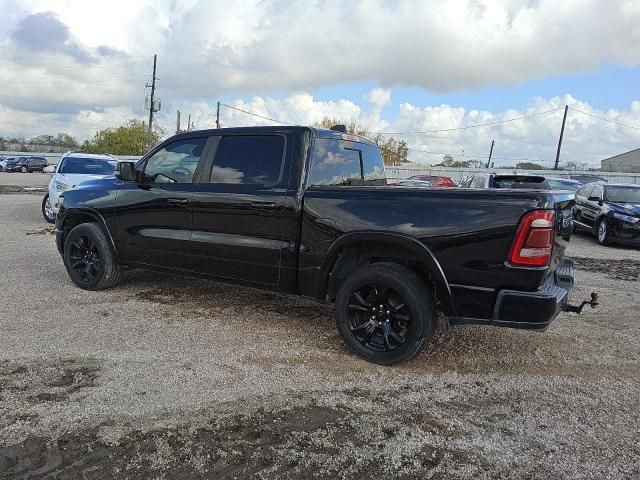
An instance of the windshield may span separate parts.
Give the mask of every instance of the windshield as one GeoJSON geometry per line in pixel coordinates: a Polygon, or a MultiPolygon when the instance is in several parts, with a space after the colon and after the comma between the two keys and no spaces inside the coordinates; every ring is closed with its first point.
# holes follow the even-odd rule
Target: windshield
{"type": "Polygon", "coordinates": [[[606,194],[605,198],[608,201],[619,203],[636,203],[640,204],[640,187],[635,187],[631,186],[627,187],[617,186],[610,186],[606,188],[606,194]]]}
{"type": "Polygon", "coordinates": [[[57,173],[70,174],[108,175],[113,174],[118,163],[105,160],[92,158],[76,157],[67,157],[62,160],[62,163],[57,173]]]}

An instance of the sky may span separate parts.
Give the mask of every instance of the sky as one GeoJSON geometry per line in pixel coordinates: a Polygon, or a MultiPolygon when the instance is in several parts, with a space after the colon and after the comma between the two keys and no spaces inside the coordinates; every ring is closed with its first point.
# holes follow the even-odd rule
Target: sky
{"type": "Polygon", "coordinates": [[[237,108],[221,107],[221,126],[263,125],[275,123],[240,111],[244,110],[285,123],[312,124],[326,117],[359,121],[372,131],[395,135],[408,141],[412,163],[438,164],[446,153],[457,159],[486,159],[493,139],[495,166],[527,161],[553,165],[565,105],[569,105],[561,159],[595,167],[601,159],[640,147],[640,1],[636,0],[404,0],[125,0],[0,0],[0,136],[30,136],[67,132],[82,140],[91,137],[97,130],[116,126],[131,118],[147,119],[144,104],[152,74],[153,54],[158,54],[157,93],[163,107],[156,115],[157,124],[168,136],[175,132],[176,110],[181,110],[184,128],[189,114],[197,129],[213,128],[217,102],[237,108]]]}

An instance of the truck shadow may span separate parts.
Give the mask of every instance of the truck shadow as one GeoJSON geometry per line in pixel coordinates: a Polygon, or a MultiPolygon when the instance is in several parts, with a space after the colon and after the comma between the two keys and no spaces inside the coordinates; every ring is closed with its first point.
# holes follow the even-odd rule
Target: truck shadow
{"type": "MultiPolygon", "coordinates": [[[[441,320],[428,346],[412,360],[394,367],[382,367],[368,363],[352,355],[345,346],[336,329],[331,308],[308,299],[200,279],[153,274],[153,285],[149,284],[149,272],[131,272],[124,286],[130,300],[154,303],[164,310],[163,318],[168,322],[198,322],[222,326],[233,330],[249,332],[246,341],[255,342],[260,334],[250,332],[269,332],[270,341],[258,355],[253,354],[243,361],[265,367],[302,365],[313,370],[337,372],[387,372],[420,374],[456,372],[462,374],[490,374],[495,373],[576,376],[605,376],[615,372],[626,377],[639,367],[615,357],[610,364],[603,364],[598,358],[610,354],[610,347],[599,332],[588,333],[590,327],[585,327],[585,337],[578,343],[566,333],[564,328],[552,327],[547,333],[485,326],[446,327],[441,320]]],[[[559,318],[556,322],[583,322],[576,317],[567,315],[559,318]]]]}

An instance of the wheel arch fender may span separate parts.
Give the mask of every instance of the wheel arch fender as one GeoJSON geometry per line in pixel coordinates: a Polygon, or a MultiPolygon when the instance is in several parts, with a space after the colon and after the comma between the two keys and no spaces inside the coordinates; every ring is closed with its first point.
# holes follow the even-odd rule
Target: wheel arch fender
{"type": "Polygon", "coordinates": [[[94,223],[98,224],[105,234],[114,253],[117,260],[119,260],[119,256],[113,238],[104,218],[97,210],[89,207],[73,207],[64,209],[64,215],[59,224],[61,228],[65,233],[64,235],[66,239],[66,233],[76,226],[82,223],[94,223]]]}
{"type": "MultiPolygon", "coordinates": [[[[431,250],[423,243],[414,237],[401,233],[373,231],[359,231],[345,234],[336,239],[329,249],[320,269],[320,282],[317,297],[321,299],[325,299],[330,290],[331,275],[334,268],[339,259],[341,253],[350,248],[371,245],[383,245],[411,254],[411,261],[422,264],[428,273],[434,285],[439,306],[448,316],[455,316],[455,308],[450,287],[442,267],[431,250]]],[[[406,261],[406,257],[401,257],[406,261]]]]}

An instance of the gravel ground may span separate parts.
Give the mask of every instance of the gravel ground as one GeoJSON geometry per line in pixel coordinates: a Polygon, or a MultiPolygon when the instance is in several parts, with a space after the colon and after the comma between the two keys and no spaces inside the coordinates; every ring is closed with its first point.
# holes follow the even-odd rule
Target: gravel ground
{"type": "Polygon", "coordinates": [[[2,187],[13,186],[24,187],[28,188],[33,187],[37,187],[46,188],[51,178],[51,174],[39,172],[26,173],[14,172],[10,173],[4,172],[0,172],[0,193],[4,193],[2,187]]]}
{"type": "Polygon", "coordinates": [[[578,259],[576,301],[599,291],[602,305],[581,315],[561,314],[546,333],[486,327],[440,327],[429,347],[414,360],[397,367],[376,367],[352,356],[343,347],[328,309],[302,299],[207,281],[131,271],[121,286],[104,292],[86,292],[72,286],[56,251],[52,234],[40,215],[40,195],[0,195],[0,292],[0,478],[587,478],[640,478],[640,320],[638,310],[640,251],[600,247],[588,235],[576,234],[568,252],[578,259]]]}

